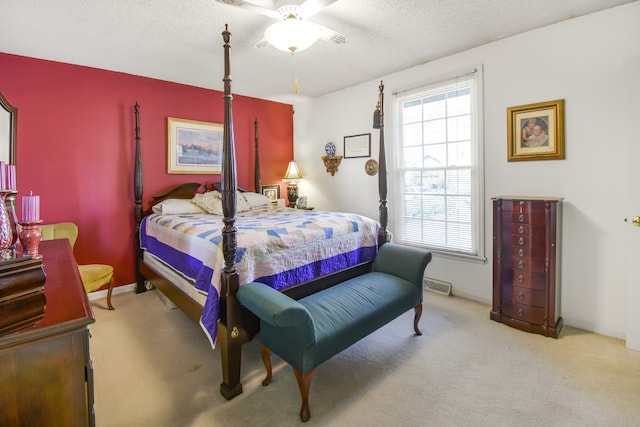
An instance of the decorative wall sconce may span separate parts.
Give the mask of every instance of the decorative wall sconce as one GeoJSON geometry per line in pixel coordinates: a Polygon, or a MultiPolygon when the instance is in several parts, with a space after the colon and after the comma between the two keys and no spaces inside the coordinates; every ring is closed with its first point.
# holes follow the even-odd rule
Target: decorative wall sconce
{"type": "Polygon", "coordinates": [[[323,156],[322,159],[326,168],[326,172],[330,173],[332,177],[336,173],[343,157],[343,156],[323,156]]]}

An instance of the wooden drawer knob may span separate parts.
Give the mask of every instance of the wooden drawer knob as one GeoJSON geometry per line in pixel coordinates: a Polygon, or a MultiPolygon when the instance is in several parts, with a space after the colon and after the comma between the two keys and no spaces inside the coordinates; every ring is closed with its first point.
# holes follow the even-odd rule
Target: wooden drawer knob
{"type": "Polygon", "coordinates": [[[520,246],[524,245],[525,241],[524,237],[520,237],[518,240],[519,245],[522,245],[520,246]]]}
{"type": "Polygon", "coordinates": [[[518,294],[518,301],[523,301],[525,297],[524,293],[521,290],[518,294]]]}
{"type": "Polygon", "coordinates": [[[521,257],[524,255],[524,251],[521,247],[518,251],[518,256],[522,256],[521,257]]]}
{"type": "Polygon", "coordinates": [[[523,234],[524,232],[524,226],[520,225],[522,226],[519,226],[518,230],[520,234],[523,234]]]}
{"type": "Polygon", "coordinates": [[[518,282],[523,283],[524,283],[525,279],[526,278],[522,275],[519,275],[518,278],[518,282]]]}
{"type": "Polygon", "coordinates": [[[520,214],[519,217],[519,222],[524,222],[524,214],[520,214]]]}
{"type": "Polygon", "coordinates": [[[524,310],[522,308],[518,309],[518,312],[517,312],[519,316],[522,316],[520,317],[524,316],[524,310]]]}

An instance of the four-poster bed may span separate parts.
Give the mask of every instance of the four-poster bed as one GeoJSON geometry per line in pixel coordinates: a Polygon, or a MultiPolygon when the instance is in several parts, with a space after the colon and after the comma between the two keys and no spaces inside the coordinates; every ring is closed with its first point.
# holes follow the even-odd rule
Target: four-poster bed
{"type": "MultiPolygon", "coordinates": [[[[206,195],[199,194],[200,183],[183,184],[159,196],[154,196],[149,209],[143,210],[142,163],[140,145],[140,106],[135,104],[136,146],[134,186],[136,232],[135,243],[137,292],[144,292],[149,282],[156,287],[193,320],[201,324],[221,353],[223,380],[220,386],[221,394],[228,400],[243,392],[240,379],[241,349],[258,331],[259,322],[256,317],[237,302],[236,294],[240,285],[249,281],[261,281],[296,299],[334,285],[349,278],[369,272],[378,247],[389,240],[387,229],[386,172],[382,106],[383,86],[381,82],[375,127],[380,129],[379,183],[380,205],[380,223],[354,214],[322,212],[260,206],[243,213],[241,204],[248,199],[237,189],[229,52],[230,33],[226,27],[223,33],[224,47],[224,120],[222,172],[217,194],[205,183],[206,195]],[[209,195],[218,196],[219,216],[190,212],[183,215],[160,215],[153,212],[155,206],[176,199],[199,200],[209,195]],[[187,289],[178,282],[184,282],[182,275],[193,279],[191,285],[204,291],[203,282],[208,288],[208,295],[187,289]],[[186,264],[199,266],[198,278],[194,279],[178,267],[186,264]],[[216,237],[197,228],[218,220],[216,237]],[[190,230],[201,239],[194,243],[176,232],[182,228],[190,230]],[[255,230],[266,248],[250,246],[249,237],[255,230]],[[267,251],[289,262],[299,263],[281,266],[266,255],[267,251]],[[291,254],[322,252],[322,258],[305,259],[291,254]],[[188,255],[181,253],[186,246],[201,248],[188,255]],[[177,241],[181,250],[170,247],[167,241],[177,241]],[[177,258],[161,259],[162,252],[169,253],[177,258]],[[312,229],[313,239],[301,229],[312,229]],[[284,252],[280,254],[273,248],[272,244],[284,252]],[[187,261],[175,259],[187,255],[187,261]],[[273,226],[263,225],[272,220],[273,226]],[[346,242],[355,246],[347,248],[346,242]]],[[[255,166],[254,183],[256,192],[260,192],[260,180],[258,148],[258,123],[255,119],[255,166]]]]}

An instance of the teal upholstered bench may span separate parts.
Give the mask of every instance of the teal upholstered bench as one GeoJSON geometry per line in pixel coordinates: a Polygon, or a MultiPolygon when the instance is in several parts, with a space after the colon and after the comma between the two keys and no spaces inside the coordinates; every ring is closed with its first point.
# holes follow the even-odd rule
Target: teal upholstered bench
{"type": "Polygon", "coordinates": [[[251,283],[241,286],[237,294],[239,302],[260,318],[260,329],[262,358],[268,373],[262,385],[268,385],[272,375],[270,352],[274,352],[291,365],[298,382],[302,403],[300,414],[301,421],[307,421],[310,416],[308,397],[311,380],[317,366],[410,309],[415,309],[414,330],[417,335],[421,335],[418,325],[422,312],[423,289],[422,285],[424,271],[431,259],[431,253],[415,248],[387,243],[380,248],[374,261],[372,271],[296,301],[280,292],[260,283],[251,283]]]}

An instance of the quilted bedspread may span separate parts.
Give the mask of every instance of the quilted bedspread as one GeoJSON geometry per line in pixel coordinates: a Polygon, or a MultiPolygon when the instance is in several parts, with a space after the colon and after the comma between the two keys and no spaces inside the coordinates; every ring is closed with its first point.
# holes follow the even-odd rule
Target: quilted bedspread
{"type": "MultiPolygon", "coordinates": [[[[372,219],[356,214],[294,209],[281,207],[263,206],[237,215],[235,225],[237,229],[237,255],[235,261],[241,284],[254,281],[263,283],[279,290],[373,259],[377,251],[377,238],[379,224],[372,219]]],[[[220,273],[224,264],[222,249],[222,217],[208,214],[174,215],[163,215],[153,214],[144,218],[140,228],[141,246],[192,282],[196,288],[207,295],[200,323],[214,346],[220,311],[219,295],[220,291],[220,273]]]]}

